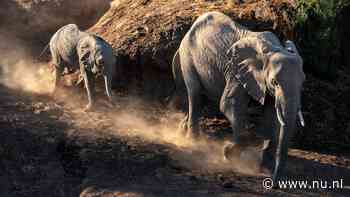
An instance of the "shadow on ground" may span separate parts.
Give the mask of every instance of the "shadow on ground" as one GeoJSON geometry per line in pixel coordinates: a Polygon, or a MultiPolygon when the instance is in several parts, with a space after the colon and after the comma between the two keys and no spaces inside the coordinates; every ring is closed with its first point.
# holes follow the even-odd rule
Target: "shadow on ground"
{"type": "MultiPolygon", "coordinates": [[[[0,86],[0,152],[1,156],[0,165],[0,196],[7,196],[108,196],[118,195],[137,196],[259,196],[263,195],[280,196],[318,196],[322,193],[337,196],[349,196],[349,190],[303,190],[279,189],[267,190],[262,187],[263,176],[251,176],[227,170],[204,168],[198,168],[185,164],[201,157],[195,154],[207,154],[198,152],[190,152],[180,148],[171,143],[158,142],[146,140],[139,136],[117,135],[119,131],[115,130],[113,118],[108,115],[113,109],[106,107],[97,112],[89,113],[83,113],[81,109],[85,104],[84,100],[71,104],[64,100],[56,99],[43,95],[35,95],[27,93],[14,91],[0,86]]],[[[345,185],[350,185],[349,157],[325,155],[298,150],[291,150],[288,171],[288,176],[298,180],[338,180],[342,178],[345,185]]],[[[227,123],[214,119],[204,119],[202,124],[206,125],[210,131],[225,124],[227,129],[227,123]]]]}

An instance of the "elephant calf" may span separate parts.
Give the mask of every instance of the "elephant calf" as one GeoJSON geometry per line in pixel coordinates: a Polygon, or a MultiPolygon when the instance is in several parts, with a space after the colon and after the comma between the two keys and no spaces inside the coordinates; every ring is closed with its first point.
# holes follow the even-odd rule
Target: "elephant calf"
{"type": "Polygon", "coordinates": [[[198,124],[201,93],[205,93],[212,100],[220,104],[220,110],[230,122],[233,130],[233,146],[240,150],[241,145],[240,134],[245,125],[248,103],[250,97],[264,105],[264,118],[265,130],[273,130],[266,136],[268,137],[264,144],[269,144],[269,149],[277,147],[273,176],[275,180],[278,177],[287,159],[289,139],[295,129],[297,113],[302,120],[301,112],[301,91],[305,76],[303,70],[303,62],[293,42],[288,40],[282,45],[277,37],[272,32],[253,32],[233,21],[227,16],[218,12],[209,12],[199,17],[194,23],[183,39],[180,46],[173,59],[173,74],[177,87],[186,86],[188,101],[188,113],[183,122],[183,128],[191,135],[195,137],[199,135],[198,124]]]}
{"type": "Polygon", "coordinates": [[[79,30],[78,26],[74,24],[68,24],[68,25],[61,27],[52,37],[49,44],[52,57],[52,62],[55,67],[55,87],[54,91],[56,90],[56,86],[58,86],[61,75],[63,74],[64,68],[68,68],[70,70],[74,70],[78,69],[77,65],[80,65],[80,72],[83,77],[89,101],[85,109],[89,110],[94,106],[95,100],[95,95],[94,80],[96,75],[103,75],[105,85],[106,93],[110,102],[112,102],[111,84],[114,72],[116,62],[116,58],[113,54],[113,50],[109,44],[101,38],[97,36],[79,30]]]}

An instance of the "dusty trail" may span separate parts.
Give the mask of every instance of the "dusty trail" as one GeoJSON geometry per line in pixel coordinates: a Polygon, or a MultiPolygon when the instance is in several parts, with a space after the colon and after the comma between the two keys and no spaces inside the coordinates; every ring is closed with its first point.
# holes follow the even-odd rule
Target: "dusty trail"
{"type": "MultiPolygon", "coordinates": [[[[0,151],[3,156],[0,165],[0,192],[1,196],[78,196],[91,196],[95,194],[101,196],[123,194],[133,196],[232,196],[289,195],[293,196],[304,195],[317,196],[327,191],[317,190],[265,190],[262,186],[263,176],[252,176],[254,166],[234,164],[226,164],[222,162],[221,150],[224,140],[214,133],[229,130],[227,122],[221,118],[202,118],[201,128],[211,137],[197,142],[183,138],[176,133],[177,124],[182,115],[178,113],[169,112],[157,103],[147,103],[130,96],[116,93],[116,107],[107,106],[100,94],[99,109],[95,112],[86,113],[82,111],[85,104],[85,95],[82,89],[65,90],[55,98],[11,89],[1,85],[0,90],[0,151]]],[[[293,149],[290,153],[290,159],[288,170],[289,175],[298,179],[312,179],[332,180],[343,178],[349,186],[350,176],[350,157],[325,155],[293,149]]],[[[342,190],[330,194],[338,196],[349,196],[349,190],[342,190]]]]}

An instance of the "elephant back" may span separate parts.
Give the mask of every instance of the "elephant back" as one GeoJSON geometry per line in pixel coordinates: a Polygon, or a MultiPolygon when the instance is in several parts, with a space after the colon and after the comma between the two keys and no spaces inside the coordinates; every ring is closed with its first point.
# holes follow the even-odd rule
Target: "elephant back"
{"type": "Polygon", "coordinates": [[[55,37],[53,41],[53,44],[59,54],[64,61],[73,66],[77,64],[78,63],[77,58],[76,47],[81,37],[84,36],[84,32],[80,31],[77,25],[73,24],[70,24],[63,27],[56,32],[55,37]]]}

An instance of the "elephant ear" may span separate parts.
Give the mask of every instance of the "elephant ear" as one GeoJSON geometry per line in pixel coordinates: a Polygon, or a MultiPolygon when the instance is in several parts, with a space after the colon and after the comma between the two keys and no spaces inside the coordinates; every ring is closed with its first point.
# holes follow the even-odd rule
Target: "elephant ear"
{"type": "Polygon", "coordinates": [[[78,46],[78,52],[79,60],[82,65],[84,65],[84,68],[91,70],[92,68],[91,52],[90,45],[87,43],[83,41],[78,46]]]}
{"type": "Polygon", "coordinates": [[[264,65],[267,59],[266,57],[268,52],[267,46],[261,41],[256,38],[246,38],[238,41],[232,46],[230,50],[233,56],[233,62],[236,64],[235,69],[235,77],[242,85],[252,97],[263,105],[265,100],[266,88],[264,73],[264,65]]]}

